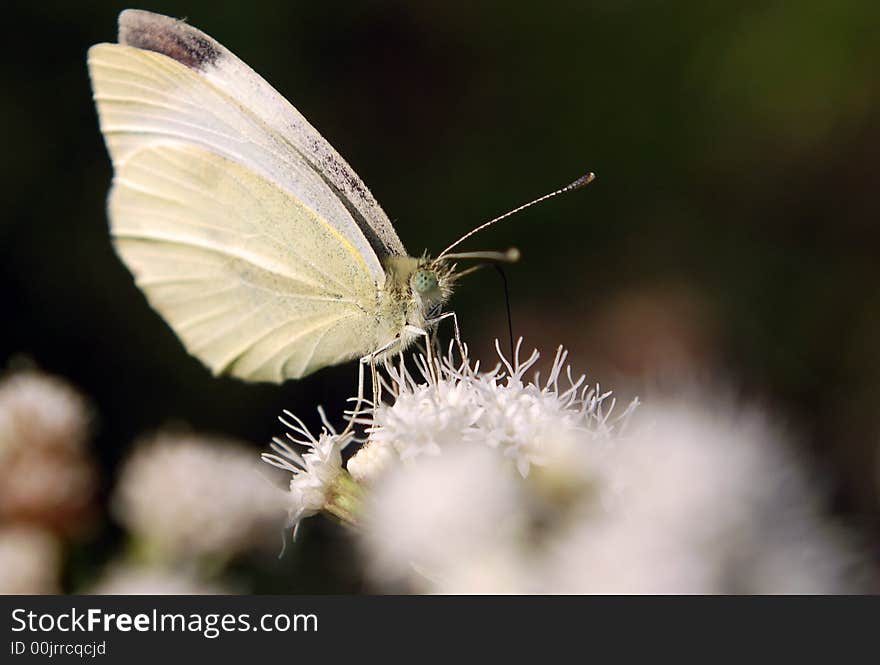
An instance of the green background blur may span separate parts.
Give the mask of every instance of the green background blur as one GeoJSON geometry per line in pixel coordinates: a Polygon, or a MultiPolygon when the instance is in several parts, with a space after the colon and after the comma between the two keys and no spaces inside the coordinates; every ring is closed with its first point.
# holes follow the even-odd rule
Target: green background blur
{"type": "MultiPolygon", "coordinates": [[[[733,394],[765,404],[827,472],[833,509],[877,545],[880,426],[880,202],[880,3],[871,1],[690,3],[611,0],[600,2],[191,2],[144,2],[139,7],[186,18],[235,52],[297,106],[359,173],[385,208],[410,252],[437,251],[480,222],[567,183],[590,169],[599,177],[588,189],[547,202],[469,241],[467,249],[522,248],[523,261],[507,269],[515,333],[550,354],[559,343],[571,348],[576,367],[609,386],[649,396],[672,381],[724,382],[733,394]]],[[[0,251],[3,316],[0,350],[3,366],[35,365],[69,380],[93,400],[98,414],[96,444],[109,490],[115,468],[138,435],[175,423],[242,438],[258,448],[279,430],[275,416],[290,407],[313,424],[319,402],[337,417],[355,387],[354,363],[278,387],[212,378],[146,304],[110,247],[104,208],[111,172],[90,98],[84,52],[94,42],[115,41],[117,2],[7,4],[2,29],[0,124],[3,128],[0,251]]],[[[317,519],[305,523],[298,545],[254,583],[258,589],[280,592],[360,589],[348,546],[336,527],[317,519]]],[[[461,284],[453,302],[468,342],[489,361],[494,337],[506,337],[503,291],[496,275],[485,270],[461,284]]],[[[109,524],[96,538],[77,547],[69,577],[87,579],[118,545],[119,533],[109,524]]]]}

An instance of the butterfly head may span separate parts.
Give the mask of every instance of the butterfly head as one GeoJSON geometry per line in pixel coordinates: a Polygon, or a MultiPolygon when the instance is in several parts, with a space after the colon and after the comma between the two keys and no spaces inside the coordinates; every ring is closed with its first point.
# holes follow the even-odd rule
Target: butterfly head
{"type": "Polygon", "coordinates": [[[430,319],[439,315],[443,305],[450,297],[452,292],[453,273],[455,266],[446,260],[433,260],[423,257],[419,262],[409,277],[409,286],[413,299],[420,305],[420,309],[424,314],[425,318],[430,319]]]}
{"type": "Polygon", "coordinates": [[[446,259],[437,260],[424,256],[420,258],[400,256],[386,258],[384,263],[388,277],[386,288],[393,300],[404,314],[407,323],[421,328],[429,321],[437,316],[451,296],[455,265],[446,259]]]}

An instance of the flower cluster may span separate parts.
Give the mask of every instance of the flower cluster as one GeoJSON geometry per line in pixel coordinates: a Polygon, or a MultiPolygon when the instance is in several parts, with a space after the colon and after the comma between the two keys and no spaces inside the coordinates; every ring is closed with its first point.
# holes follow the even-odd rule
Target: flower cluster
{"type": "MultiPolygon", "coordinates": [[[[472,367],[466,358],[456,365],[451,353],[439,362],[421,365],[421,382],[417,382],[407,371],[388,366],[394,401],[393,405],[381,404],[374,410],[368,427],[369,441],[366,455],[385,460],[390,458],[392,449],[403,462],[424,455],[438,455],[446,446],[458,443],[486,445],[499,451],[503,457],[511,461],[524,479],[533,466],[547,466],[580,445],[583,440],[609,441],[614,433],[616,423],[625,422],[636,402],[612,423],[609,417],[615,405],[610,393],[586,384],[586,375],[572,378],[570,366],[565,365],[567,353],[559,347],[547,378],[543,383],[538,374],[532,382],[525,377],[541,356],[536,350],[525,360],[520,359],[521,339],[510,361],[497,349],[501,362],[491,370],[480,373],[478,365],[472,367]]],[[[359,479],[369,480],[380,468],[361,463],[359,452],[350,464],[359,479]]]]}
{"type": "MultiPolygon", "coordinates": [[[[540,358],[537,351],[521,360],[521,342],[510,360],[499,353],[500,363],[486,372],[468,361],[466,354],[456,362],[452,347],[446,357],[418,358],[415,373],[400,365],[385,364],[379,386],[394,398],[390,404],[379,400],[366,411],[350,415],[355,423],[364,426],[367,438],[344,466],[341,451],[355,439],[351,429],[339,435],[320,412],[325,426],[319,437],[312,436],[300,420],[287,411],[281,421],[289,428],[288,441],[276,440],[264,460],[291,473],[291,522],[297,526],[304,517],[325,512],[383,541],[402,545],[384,561],[374,556],[376,570],[418,569],[427,576],[463,544],[473,545],[479,534],[493,534],[497,526],[512,539],[526,527],[524,519],[510,509],[525,484],[550,497],[559,484],[577,485],[577,492],[588,485],[604,451],[626,421],[637,402],[613,419],[614,401],[610,393],[586,384],[585,376],[574,378],[565,363],[567,354],[559,348],[546,379],[529,381],[526,376],[540,358]],[[422,539],[415,530],[394,525],[417,523],[437,534],[456,525],[470,529],[468,537],[448,539],[448,555],[421,558],[411,552],[422,539]],[[405,514],[376,518],[385,506],[414,511],[410,517],[405,514]],[[447,479],[447,486],[438,491],[431,479],[439,474],[447,479]],[[424,509],[436,511],[430,519],[410,519],[424,509]],[[422,487],[430,494],[414,499],[422,487]],[[293,446],[306,447],[301,456],[293,446]]],[[[495,547],[486,540],[486,554],[495,547]]]]}
{"type": "Polygon", "coordinates": [[[392,398],[351,414],[349,428],[337,434],[321,411],[325,429],[315,438],[290,412],[282,419],[292,432],[286,441],[277,440],[265,460],[291,473],[291,520],[295,524],[316,513],[330,514],[355,530],[368,579],[381,591],[447,593],[644,593],[827,592],[859,589],[858,564],[864,560],[821,514],[819,497],[782,433],[756,410],[704,398],[661,401],[637,410],[638,400],[614,416],[614,397],[571,373],[563,349],[558,350],[546,378],[526,376],[539,360],[537,351],[521,360],[521,343],[508,360],[498,349],[500,363],[486,372],[468,360],[465,348],[456,363],[452,349],[444,358],[416,358],[416,372],[386,362],[376,390],[392,398]],[[354,440],[354,424],[367,433],[358,451],[344,464],[342,450],[354,440]]]}
{"type": "Polygon", "coordinates": [[[297,526],[302,519],[324,511],[352,524],[356,523],[362,490],[396,465],[412,465],[423,456],[437,457],[450,447],[479,445],[492,449],[525,479],[535,467],[552,467],[586,441],[609,442],[618,426],[626,421],[637,401],[613,421],[609,416],[615,405],[610,393],[586,384],[586,376],[573,378],[563,349],[559,348],[546,381],[527,381],[525,375],[540,358],[536,350],[525,361],[520,359],[521,339],[511,361],[498,351],[501,362],[491,370],[481,372],[477,363],[472,366],[466,356],[456,363],[452,349],[441,359],[419,357],[416,377],[403,365],[385,364],[380,387],[395,397],[393,403],[378,402],[366,412],[351,414],[354,421],[366,427],[367,439],[343,469],[342,450],[355,439],[351,428],[339,435],[319,408],[324,428],[316,439],[297,416],[286,411],[280,421],[289,428],[288,443],[276,437],[272,445],[273,453],[263,454],[263,460],[291,473],[291,523],[297,526]],[[308,449],[301,456],[291,444],[308,449]],[[564,374],[567,386],[559,385],[564,374]]]}

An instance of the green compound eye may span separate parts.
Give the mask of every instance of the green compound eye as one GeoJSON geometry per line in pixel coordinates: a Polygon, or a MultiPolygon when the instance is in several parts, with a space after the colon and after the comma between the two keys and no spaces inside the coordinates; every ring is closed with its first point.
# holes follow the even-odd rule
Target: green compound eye
{"type": "Polygon", "coordinates": [[[411,284],[414,291],[419,294],[425,294],[437,289],[438,285],[437,275],[432,271],[424,269],[419,269],[413,273],[411,284]]]}

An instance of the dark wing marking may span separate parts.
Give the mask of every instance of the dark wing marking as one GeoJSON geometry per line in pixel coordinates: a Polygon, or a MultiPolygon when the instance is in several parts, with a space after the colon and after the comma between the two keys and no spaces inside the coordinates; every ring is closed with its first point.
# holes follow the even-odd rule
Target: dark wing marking
{"type": "Polygon", "coordinates": [[[145,15],[141,12],[126,12],[120,16],[118,42],[122,44],[163,54],[194,70],[202,70],[213,63],[221,56],[221,52],[210,38],[181,20],[153,14],[145,15]]]}

